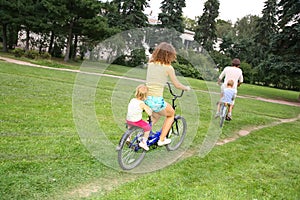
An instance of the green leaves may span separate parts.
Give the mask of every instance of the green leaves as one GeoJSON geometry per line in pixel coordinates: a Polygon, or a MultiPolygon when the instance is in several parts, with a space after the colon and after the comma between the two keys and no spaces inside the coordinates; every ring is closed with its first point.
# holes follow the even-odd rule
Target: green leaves
{"type": "Polygon", "coordinates": [[[196,29],[195,37],[194,39],[198,42],[210,53],[213,49],[213,45],[216,41],[217,40],[216,29],[216,18],[218,17],[219,13],[219,5],[220,5],[218,0],[207,0],[205,3],[203,11],[203,15],[199,18],[198,22],[198,26],[196,29]]]}
{"type": "Polygon", "coordinates": [[[159,13],[158,19],[161,21],[162,25],[162,27],[172,29],[173,27],[176,31],[181,32],[183,33],[184,31],[183,15],[183,11],[182,9],[186,6],[185,1],[186,0],[171,0],[173,1],[167,0],[163,0],[160,7],[161,11],[161,13],[159,13]]]}

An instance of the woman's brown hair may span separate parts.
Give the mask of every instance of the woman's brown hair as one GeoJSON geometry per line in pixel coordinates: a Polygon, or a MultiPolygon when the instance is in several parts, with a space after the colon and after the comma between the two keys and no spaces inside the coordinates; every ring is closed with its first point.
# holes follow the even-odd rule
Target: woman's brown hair
{"type": "Polygon", "coordinates": [[[150,62],[158,62],[162,64],[169,65],[175,60],[176,60],[176,51],[174,47],[170,44],[165,42],[162,42],[157,46],[153,52],[151,57],[150,62]]]}

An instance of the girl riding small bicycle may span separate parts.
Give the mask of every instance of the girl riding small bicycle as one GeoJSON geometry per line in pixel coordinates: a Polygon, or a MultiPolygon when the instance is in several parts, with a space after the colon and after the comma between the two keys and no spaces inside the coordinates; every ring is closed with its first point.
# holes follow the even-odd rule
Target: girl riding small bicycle
{"type": "Polygon", "coordinates": [[[149,150],[149,147],[147,146],[147,142],[151,128],[150,124],[143,120],[142,117],[142,112],[144,111],[150,116],[152,115],[152,111],[144,102],[146,99],[148,95],[148,87],[143,84],[140,85],[136,87],[135,98],[131,99],[129,104],[128,105],[128,110],[126,120],[129,128],[132,126],[140,127],[144,130],[144,134],[143,139],[138,145],[147,151],[149,150]]]}
{"type": "Polygon", "coordinates": [[[233,106],[234,101],[236,97],[236,89],[233,88],[234,82],[233,80],[229,80],[227,83],[226,88],[224,88],[220,101],[218,102],[218,106],[216,115],[215,116],[216,118],[220,116],[220,109],[221,103],[223,103],[229,105],[229,107],[227,117],[228,120],[231,120],[231,113],[233,106]]]}

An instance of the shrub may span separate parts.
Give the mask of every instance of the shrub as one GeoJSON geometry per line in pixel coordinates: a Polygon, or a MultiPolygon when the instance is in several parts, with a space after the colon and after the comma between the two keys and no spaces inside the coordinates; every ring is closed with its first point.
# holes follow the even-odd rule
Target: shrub
{"type": "Polygon", "coordinates": [[[19,48],[17,48],[13,50],[13,53],[15,57],[22,57],[24,54],[24,50],[19,48]]]}
{"type": "Polygon", "coordinates": [[[51,55],[47,52],[43,52],[40,54],[40,58],[45,59],[51,59],[51,55]]]}
{"type": "Polygon", "coordinates": [[[201,75],[199,71],[190,64],[184,65],[186,64],[180,64],[177,62],[173,63],[172,62],[172,66],[173,66],[175,70],[178,75],[181,75],[185,77],[190,77],[198,79],[201,79],[201,75]]]}
{"type": "Polygon", "coordinates": [[[141,66],[139,65],[143,66],[147,61],[147,58],[145,52],[145,50],[143,49],[136,49],[132,51],[130,57],[129,62],[128,60],[128,65],[132,67],[141,66]]]}
{"type": "Polygon", "coordinates": [[[28,50],[30,51],[26,51],[24,55],[26,58],[32,59],[36,59],[37,58],[39,54],[38,51],[34,50],[28,50]]]}
{"type": "Polygon", "coordinates": [[[127,66],[127,61],[126,63],[127,56],[126,55],[122,55],[118,57],[111,63],[114,64],[120,65],[127,66]]]}

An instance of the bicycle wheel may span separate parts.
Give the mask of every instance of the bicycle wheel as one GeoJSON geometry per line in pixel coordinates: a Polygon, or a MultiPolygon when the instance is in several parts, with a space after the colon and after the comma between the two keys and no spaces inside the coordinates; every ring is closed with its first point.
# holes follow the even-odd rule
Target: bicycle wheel
{"type": "Polygon", "coordinates": [[[222,104],[221,107],[220,112],[221,110],[220,115],[220,127],[222,127],[224,123],[226,117],[227,107],[226,105],[222,104]]]}
{"type": "Polygon", "coordinates": [[[139,143],[141,140],[144,134],[143,129],[136,127],[132,127],[124,133],[121,139],[117,148],[118,154],[118,161],[121,168],[125,170],[130,170],[138,166],[142,161],[145,155],[146,151],[142,148],[139,147],[139,143]]]}
{"type": "Polygon", "coordinates": [[[185,137],[186,133],[187,126],[186,121],[183,117],[179,116],[176,116],[173,123],[171,128],[167,136],[167,138],[169,138],[171,139],[171,143],[167,145],[166,146],[167,150],[172,151],[178,149],[182,143],[185,137]]]}

